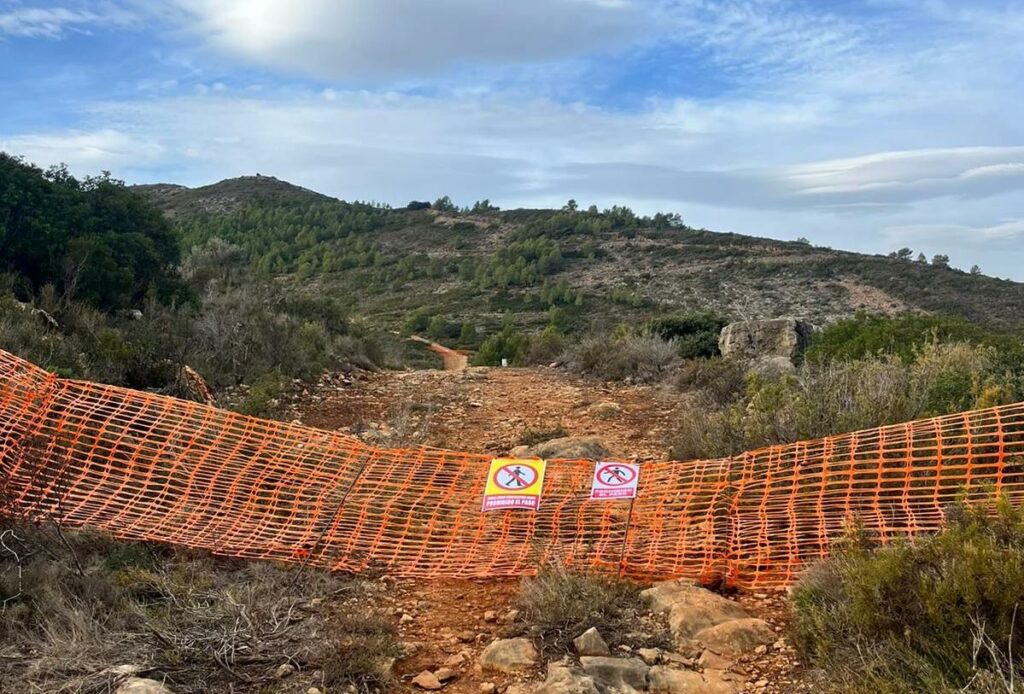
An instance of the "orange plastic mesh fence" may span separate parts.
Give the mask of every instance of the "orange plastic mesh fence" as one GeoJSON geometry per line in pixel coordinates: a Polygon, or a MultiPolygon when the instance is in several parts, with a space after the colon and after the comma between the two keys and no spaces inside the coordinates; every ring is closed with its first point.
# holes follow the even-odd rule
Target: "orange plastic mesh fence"
{"type": "Polygon", "coordinates": [[[370,447],[353,437],[239,415],[203,405],[109,386],[62,379],[0,351],[0,499],[8,500],[3,513],[34,518],[55,517],[69,527],[88,526],[124,539],[168,542],[237,557],[271,559],[354,572],[372,570],[421,577],[473,577],[529,575],[547,561],[647,578],[683,577],[744,587],[786,585],[810,561],[824,556],[854,516],[886,539],[934,530],[942,523],[944,509],[961,494],[1006,493],[1015,503],[1024,500],[1024,403],[763,449],[727,459],[644,463],[636,501],[590,501],[593,461],[557,460],[548,463],[540,511],[480,512],[490,457],[428,448],[397,450],[370,447]]]}

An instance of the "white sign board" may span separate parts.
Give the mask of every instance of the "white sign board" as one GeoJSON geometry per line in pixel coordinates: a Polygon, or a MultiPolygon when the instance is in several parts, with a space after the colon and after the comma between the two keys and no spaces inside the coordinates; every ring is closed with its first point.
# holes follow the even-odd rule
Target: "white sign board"
{"type": "Polygon", "coordinates": [[[627,463],[600,461],[596,463],[592,485],[591,499],[599,500],[632,499],[636,497],[639,479],[639,465],[627,463]]]}

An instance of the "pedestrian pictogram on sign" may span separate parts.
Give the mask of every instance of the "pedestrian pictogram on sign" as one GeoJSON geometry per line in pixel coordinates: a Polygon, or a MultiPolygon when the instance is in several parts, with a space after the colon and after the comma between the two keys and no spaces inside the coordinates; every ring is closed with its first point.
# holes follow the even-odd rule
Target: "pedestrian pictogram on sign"
{"type": "Polygon", "coordinates": [[[522,508],[537,510],[539,506],[546,464],[544,460],[494,459],[491,463],[484,495],[482,511],[514,508],[522,508]]]}
{"type": "Polygon", "coordinates": [[[610,462],[603,461],[596,463],[591,494],[591,499],[630,499],[635,498],[639,479],[639,466],[635,464],[610,462]]]}

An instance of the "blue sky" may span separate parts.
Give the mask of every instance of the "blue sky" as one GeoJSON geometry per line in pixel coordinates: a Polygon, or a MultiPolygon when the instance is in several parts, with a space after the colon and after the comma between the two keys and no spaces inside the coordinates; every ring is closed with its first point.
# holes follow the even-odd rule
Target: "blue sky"
{"type": "Polygon", "coordinates": [[[642,212],[678,211],[690,225],[882,253],[905,245],[929,255],[946,252],[958,267],[980,266],[990,275],[1024,279],[1024,1],[880,0],[817,2],[766,0],[176,0],[0,1],[0,147],[44,166],[64,161],[79,175],[107,169],[131,183],[165,181],[199,185],[242,174],[269,174],[343,198],[402,203],[448,194],[462,204],[487,197],[501,206],[559,206],[572,197],[586,205],[627,204],[642,212]]]}

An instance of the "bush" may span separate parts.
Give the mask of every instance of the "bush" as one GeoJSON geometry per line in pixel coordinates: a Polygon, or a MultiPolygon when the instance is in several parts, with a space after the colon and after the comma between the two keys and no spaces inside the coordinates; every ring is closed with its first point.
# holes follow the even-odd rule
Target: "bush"
{"type": "Polygon", "coordinates": [[[696,313],[679,316],[661,317],[648,321],[643,330],[645,334],[654,335],[675,343],[679,356],[684,359],[710,358],[720,355],[718,344],[721,331],[729,321],[724,317],[709,313],[696,313]]]}
{"type": "Polygon", "coordinates": [[[516,330],[511,324],[506,324],[500,332],[487,338],[473,357],[472,362],[473,366],[496,366],[501,364],[503,359],[507,359],[510,364],[520,364],[530,346],[530,337],[516,330]]]}
{"type": "MultiPolygon", "coordinates": [[[[1021,396],[1002,370],[995,348],[962,344],[940,345],[931,343],[915,352],[915,360],[909,365],[893,354],[845,362],[806,362],[794,373],[772,377],[753,374],[747,375],[745,391],[738,400],[715,408],[712,399],[703,398],[685,408],[670,445],[672,456],[681,459],[728,456],[762,446],[792,442],[1016,401],[1021,396]]],[[[735,380],[735,372],[727,377],[735,380]]]]}
{"type": "MultiPolygon", "coordinates": [[[[5,691],[108,692],[116,688],[118,676],[110,667],[127,663],[143,664],[154,680],[168,679],[181,694],[229,690],[244,681],[246,691],[272,685],[272,666],[286,661],[325,668],[334,661],[323,659],[323,633],[345,634],[349,656],[383,660],[395,652],[394,640],[363,594],[363,585],[327,572],[277,568],[271,564],[219,559],[200,552],[174,551],[144,544],[117,542],[97,533],[61,530],[54,524],[15,526],[10,520],[0,527],[0,604],[4,605],[0,628],[0,650],[24,654],[16,659],[0,659],[0,678],[5,691]]],[[[362,679],[352,676],[348,682],[359,685],[362,679]]]]}
{"type": "Polygon", "coordinates": [[[555,326],[550,325],[538,335],[530,336],[529,344],[521,358],[522,362],[527,365],[542,364],[549,364],[558,360],[565,351],[566,347],[565,339],[555,326]]]}
{"type": "Polygon", "coordinates": [[[820,668],[831,689],[853,692],[899,692],[1022,691],[1008,684],[1024,676],[1024,664],[1012,654],[1024,635],[1024,615],[1018,614],[1024,601],[1024,513],[1004,501],[971,507],[955,506],[947,515],[948,527],[938,534],[882,549],[873,548],[864,530],[856,530],[832,558],[809,570],[793,589],[793,641],[802,656],[820,668]]]}
{"type": "Polygon", "coordinates": [[[723,407],[735,401],[746,391],[746,369],[742,363],[735,360],[717,357],[710,359],[695,359],[684,362],[677,371],[676,384],[681,391],[692,391],[698,393],[704,402],[715,408],[723,407]]]}
{"type": "Polygon", "coordinates": [[[17,302],[13,295],[0,292],[0,347],[65,377],[82,378],[116,385],[172,392],[181,367],[186,364],[196,369],[215,387],[252,383],[275,373],[285,377],[309,378],[330,367],[356,366],[373,370],[384,361],[379,349],[370,338],[356,334],[336,304],[328,300],[283,299],[272,287],[260,285],[224,286],[210,282],[201,309],[191,305],[167,306],[151,299],[144,304],[139,318],[102,312],[90,306],[62,298],[48,285],[31,302],[17,302]]]}
{"type": "Polygon", "coordinates": [[[919,350],[931,343],[965,342],[999,347],[1021,353],[1020,341],[1011,337],[992,333],[960,317],[922,315],[886,316],[861,313],[855,317],[838,321],[813,334],[805,357],[811,361],[826,362],[838,359],[845,360],[860,359],[881,354],[894,354],[907,363],[914,361],[919,350]]]}
{"type": "Polygon", "coordinates": [[[377,614],[359,609],[341,614],[331,630],[341,635],[327,639],[313,657],[313,661],[320,664],[323,674],[323,684],[334,689],[366,693],[386,690],[392,679],[388,662],[402,655],[395,628],[377,614]]]}
{"type": "Polygon", "coordinates": [[[517,603],[523,621],[546,653],[553,656],[571,652],[572,640],[591,627],[597,628],[612,649],[624,642],[626,634],[636,628],[636,620],[641,607],[639,588],[636,584],[604,574],[572,573],[561,565],[543,568],[536,577],[524,580],[517,603]]]}
{"type": "Polygon", "coordinates": [[[674,343],[655,336],[633,335],[628,334],[617,338],[608,336],[593,336],[585,338],[567,351],[563,358],[568,368],[573,371],[607,380],[641,383],[651,383],[661,380],[678,362],[677,351],[674,343]]]}

